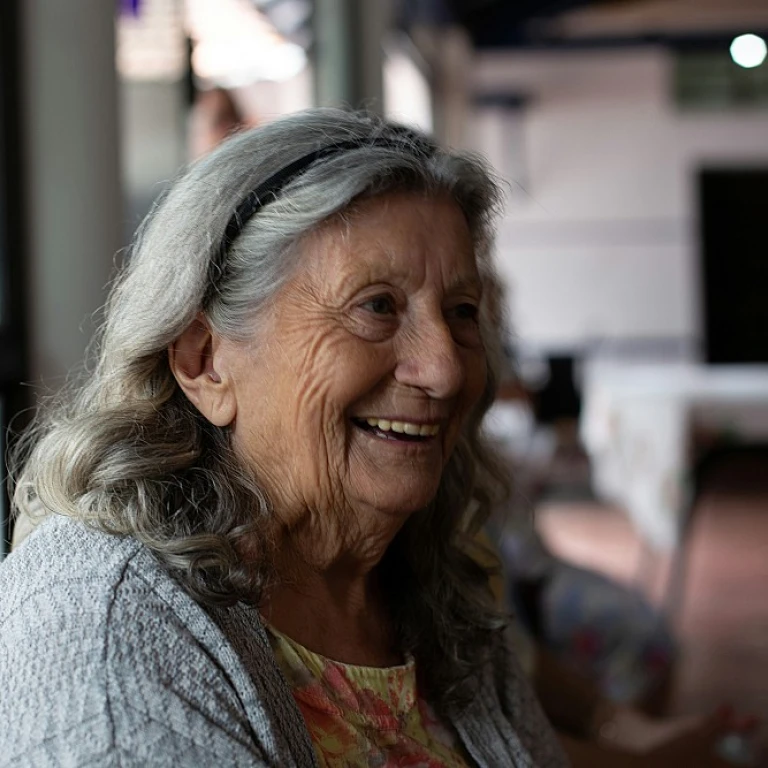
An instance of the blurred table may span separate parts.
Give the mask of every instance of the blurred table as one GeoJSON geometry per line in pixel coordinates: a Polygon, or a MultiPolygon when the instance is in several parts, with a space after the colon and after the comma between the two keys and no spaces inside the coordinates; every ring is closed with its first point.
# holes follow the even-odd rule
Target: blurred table
{"type": "Polygon", "coordinates": [[[673,551],[681,541],[691,500],[693,469],[700,451],[719,441],[744,442],[768,440],[768,366],[708,366],[685,363],[636,363],[624,361],[596,360],[586,363],[583,374],[583,402],[580,426],[581,439],[591,459],[595,494],[625,510],[647,545],[658,551],[673,551]]]}

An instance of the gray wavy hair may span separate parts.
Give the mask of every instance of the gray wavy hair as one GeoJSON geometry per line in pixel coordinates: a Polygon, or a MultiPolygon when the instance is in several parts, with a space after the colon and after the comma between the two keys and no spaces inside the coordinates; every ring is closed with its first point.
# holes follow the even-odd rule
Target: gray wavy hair
{"type": "MultiPolygon", "coordinates": [[[[308,233],[361,198],[402,190],[452,195],[467,216],[481,274],[489,275],[493,223],[500,201],[499,189],[481,160],[441,149],[430,139],[365,114],[335,110],[308,110],[234,137],[184,172],[146,219],[111,290],[91,372],[42,412],[15,453],[14,511],[34,515],[36,509],[67,515],[107,532],[132,536],[144,543],[196,599],[207,604],[258,603],[265,585],[272,578],[268,533],[271,504],[253,471],[239,462],[231,446],[229,430],[211,426],[185,397],[169,369],[167,349],[203,310],[214,332],[234,340],[250,334],[261,310],[299,264],[297,245],[308,233]],[[213,269],[230,216],[242,200],[265,179],[298,158],[328,144],[358,140],[360,147],[316,161],[248,222],[226,252],[226,264],[213,269]]],[[[488,590],[488,573],[470,553],[475,536],[487,517],[503,481],[481,439],[480,422],[495,393],[496,342],[487,315],[480,314],[490,364],[487,387],[448,463],[434,502],[407,520],[380,564],[401,651],[414,654],[432,702],[440,707],[466,700],[468,681],[486,661],[504,623],[488,590]]]]}

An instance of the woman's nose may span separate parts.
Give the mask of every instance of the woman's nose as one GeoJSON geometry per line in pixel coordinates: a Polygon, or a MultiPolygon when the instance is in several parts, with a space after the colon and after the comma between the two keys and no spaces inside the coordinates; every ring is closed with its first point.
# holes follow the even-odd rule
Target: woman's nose
{"type": "Polygon", "coordinates": [[[399,346],[395,378],[400,383],[420,388],[432,397],[439,399],[448,399],[457,395],[464,384],[466,377],[465,363],[462,357],[458,346],[445,319],[441,315],[439,319],[422,320],[403,330],[399,346]]]}

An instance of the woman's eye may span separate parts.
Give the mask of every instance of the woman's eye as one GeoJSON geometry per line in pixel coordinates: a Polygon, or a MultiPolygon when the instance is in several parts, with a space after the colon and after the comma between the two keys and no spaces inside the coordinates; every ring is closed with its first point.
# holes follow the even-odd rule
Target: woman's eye
{"type": "Polygon", "coordinates": [[[477,305],[470,303],[462,303],[453,308],[451,311],[453,317],[460,320],[470,320],[474,321],[478,319],[479,311],[477,305]]]}
{"type": "Polygon", "coordinates": [[[365,302],[362,306],[375,314],[382,315],[389,315],[394,314],[396,310],[394,300],[388,296],[378,296],[365,302]]]}

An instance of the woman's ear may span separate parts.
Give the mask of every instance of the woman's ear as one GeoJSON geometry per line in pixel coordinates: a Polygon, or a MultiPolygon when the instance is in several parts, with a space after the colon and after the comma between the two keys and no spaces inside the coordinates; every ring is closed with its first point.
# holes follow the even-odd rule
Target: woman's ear
{"type": "Polygon", "coordinates": [[[196,319],[169,347],[168,352],[170,369],[186,396],[196,407],[206,419],[216,426],[228,426],[234,420],[237,410],[236,398],[232,382],[226,371],[219,370],[221,342],[213,333],[204,317],[200,314],[196,319]]]}

